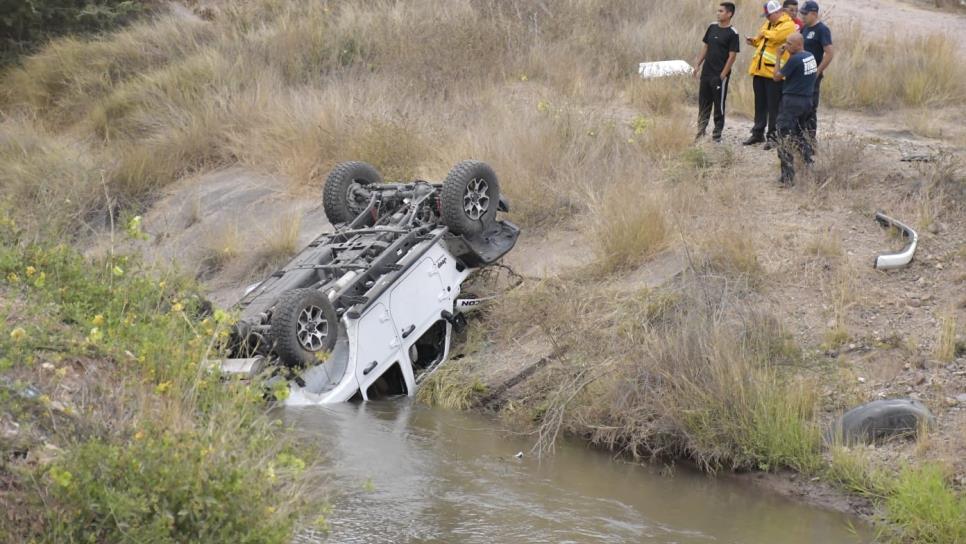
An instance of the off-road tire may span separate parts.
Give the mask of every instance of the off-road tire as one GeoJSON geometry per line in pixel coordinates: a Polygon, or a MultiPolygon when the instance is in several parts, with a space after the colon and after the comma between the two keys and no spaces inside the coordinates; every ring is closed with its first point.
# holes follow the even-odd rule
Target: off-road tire
{"type": "Polygon", "coordinates": [[[335,224],[351,222],[363,210],[365,205],[351,204],[347,199],[347,193],[353,182],[363,185],[383,183],[383,178],[373,166],[367,163],[358,161],[338,163],[327,177],[323,190],[323,205],[325,214],[330,223],[335,224]]]}
{"type": "Polygon", "coordinates": [[[339,335],[339,321],[335,309],[327,297],[318,290],[307,288],[288,291],[282,294],[275,306],[271,319],[269,331],[269,338],[280,361],[285,365],[303,367],[312,366],[320,362],[320,356],[330,352],[335,345],[339,335]],[[326,332],[319,345],[314,349],[307,348],[299,338],[300,318],[304,318],[303,312],[310,312],[310,308],[318,308],[326,324],[326,332]]]}
{"type": "MultiPolygon", "coordinates": [[[[443,224],[449,227],[450,231],[458,235],[473,235],[486,231],[495,221],[500,194],[499,182],[492,168],[482,161],[467,160],[459,163],[450,171],[441,188],[441,212],[443,224]],[[485,209],[476,218],[466,209],[473,206],[472,197],[474,193],[486,195],[485,209]],[[473,190],[476,183],[478,189],[481,179],[485,186],[485,190],[478,192],[473,190]]],[[[474,211],[479,212],[483,208],[477,207],[474,211]]]]}

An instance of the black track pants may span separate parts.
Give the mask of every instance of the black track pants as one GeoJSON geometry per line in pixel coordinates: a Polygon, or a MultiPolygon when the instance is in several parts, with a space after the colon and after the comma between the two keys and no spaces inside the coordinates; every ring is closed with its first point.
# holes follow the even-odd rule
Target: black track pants
{"type": "Polygon", "coordinates": [[[730,77],[721,79],[717,76],[701,76],[699,87],[699,102],[698,133],[705,133],[713,109],[714,115],[714,122],[713,137],[720,137],[725,124],[725,115],[728,84],[730,77]]]}
{"type": "Polygon", "coordinates": [[[753,136],[762,137],[766,135],[765,129],[767,125],[767,139],[775,140],[778,113],[781,101],[782,83],[774,81],[773,79],[760,76],[753,76],[753,87],[755,99],[755,122],[751,132],[753,136]]]}
{"type": "Polygon", "coordinates": [[[805,135],[805,124],[809,115],[813,111],[812,106],[813,102],[811,96],[784,95],[781,102],[781,110],[777,121],[779,141],[777,146],[778,156],[781,162],[781,178],[784,183],[789,184],[793,183],[795,177],[793,152],[797,151],[801,153],[803,161],[806,165],[813,163],[811,141],[805,135]]]}

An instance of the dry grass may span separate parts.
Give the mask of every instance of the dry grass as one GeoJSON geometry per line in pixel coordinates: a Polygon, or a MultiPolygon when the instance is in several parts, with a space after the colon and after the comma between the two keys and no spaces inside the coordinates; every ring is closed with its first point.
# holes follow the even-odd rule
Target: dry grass
{"type": "Polygon", "coordinates": [[[935,350],[935,357],[939,360],[945,362],[950,362],[957,356],[957,325],[955,313],[951,311],[947,311],[940,316],[939,325],[939,332],[935,350]]]}
{"type": "Polygon", "coordinates": [[[856,301],[855,272],[848,263],[840,263],[836,267],[826,273],[822,286],[829,308],[829,325],[825,333],[823,347],[827,349],[835,349],[848,342],[851,336],[849,325],[851,310],[856,301]]]}
{"type": "Polygon", "coordinates": [[[833,229],[825,229],[816,234],[805,246],[806,255],[820,260],[826,262],[830,267],[832,263],[838,263],[845,255],[841,242],[841,235],[833,229]]]}
{"type": "Polygon", "coordinates": [[[237,222],[231,222],[211,232],[203,242],[204,255],[201,264],[209,271],[219,270],[238,257],[242,249],[242,241],[237,222]]]}
{"type": "Polygon", "coordinates": [[[522,395],[534,410],[540,440],[537,447],[552,448],[552,438],[562,431],[574,433],[601,445],[637,456],[689,456],[709,469],[740,467],[767,469],[789,466],[810,471],[815,465],[819,441],[813,411],[817,398],[814,385],[782,371],[782,366],[800,360],[799,350],[775,318],[758,312],[737,310],[733,302],[738,293],[712,277],[696,277],[688,281],[708,284],[684,292],[640,290],[563,280],[547,281],[519,289],[494,309],[500,335],[511,339],[536,324],[561,356],[560,362],[532,378],[522,395]]]}
{"type": "Polygon", "coordinates": [[[11,204],[15,203],[16,218],[21,226],[37,237],[57,236],[65,231],[72,235],[88,234],[103,229],[107,223],[105,218],[109,197],[105,183],[106,173],[100,157],[92,155],[85,149],[66,138],[52,134],[26,121],[11,121],[0,125],[0,186],[4,198],[11,204]]]}
{"type": "Polygon", "coordinates": [[[955,51],[959,45],[946,35],[936,34],[913,38],[899,34],[884,36],[869,36],[856,27],[836,28],[836,58],[828,80],[822,86],[823,101],[832,107],[858,107],[884,110],[899,106],[933,106],[961,102],[966,92],[966,66],[949,66],[945,59],[950,51],[955,51]]]}
{"type": "Polygon", "coordinates": [[[754,240],[750,237],[748,229],[744,229],[739,225],[731,225],[713,229],[702,242],[699,248],[704,259],[705,266],[711,271],[737,278],[749,284],[755,285],[763,279],[764,270],[760,262],[754,240]]]}
{"type": "Polygon", "coordinates": [[[819,140],[819,152],[812,170],[817,190],[848,190],[862,187],[870,181],[870,174],[871,170],[868,166],[867,142],[852,134],[841,138],[819,140]]]}
{"type": "Polygon", "coordinates": [[[603,200],[595,209],[594,237],[599,242],[594,246],[597,253],[599,270],[604,274],[636,266],[666,246],[669,232],[668,220],[665,216],[664,205],[659,198],[642,190],[631,192],[625,187],[616,187],[605,195],[603,200]]]}
{"type": "Polygon", "coordinates": [[[266,234],[263,242],[244,262],[244,279],[260,277],[277,269],[299,250],[298,241],[301,224],[301,214],[294,210],[290,214],[277,220],[271,231],[266,234]]]}

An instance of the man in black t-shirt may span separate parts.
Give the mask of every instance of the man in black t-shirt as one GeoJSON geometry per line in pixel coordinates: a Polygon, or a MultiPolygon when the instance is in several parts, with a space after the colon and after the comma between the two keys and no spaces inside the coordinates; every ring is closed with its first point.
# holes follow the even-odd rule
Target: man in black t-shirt
{"type": "Polygon", "coordinates": [[[820,88],[824,73],[834,55],[831,31],[825,24],[819,21],[819,6],[817,2],[809,0],[802,5],[801,11],[805,25],[801,32],[804,38],[804,48],[814,56],[818,65],[816,82],[813,94],[813,109],[806,122],[806,130],[814,146],[817,134],[817,111],[820,95],[820,88]]]}
{"type": "Polygon", "coordinates": [[[714,110],[714,128],[711,139],[716,142],[720,141],[725,122],[725,108],[730,72],[740,47],[739,35],[731,26],[731,20],[735,12],[735,5],[731,2],[724,2],[719,5],[717,12],[717,22],[710,25],[706,31],[703,40],[704,45],[695,62],[695,77],[700,77],[698,129],[696,139],[700,139],[705,135],[712,109],[714,110]]]}
{"type": "Polygon", "coordinates": [[[787,187],[794,185],[795,178],[793,149],[800,150],[804,163],[809,167],[812,163],[812,148],[809,140],[804,133],[806,119],[812,110],[813,95],[818,66],[815,57],[804,49],[804,41],[801,34],[795,33],[787,38],[784,48],[791,56],[782,66],[780,59],[773,77],[775,81],[782,81],[782,98],[777,123],[779,141],[777,146],[778,154],[781,164],[781,185],[787,187]]]}

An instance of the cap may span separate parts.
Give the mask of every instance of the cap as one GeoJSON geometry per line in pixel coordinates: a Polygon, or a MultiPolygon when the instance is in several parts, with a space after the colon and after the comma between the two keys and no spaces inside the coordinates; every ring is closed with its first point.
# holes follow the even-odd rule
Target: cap
{"type": "Polygon", "coordinates": [[[778,0],[769,0],[764,6],[764,14],[765,16],[773,14],[782,10],[782,3],[778,0]]]}
{"type": "Polygon", "coordinates": [[[808,0],[802,4],[799,10],[802,13],[819,12],[819,7],[818,3],[812,0],[808,0]]]}

